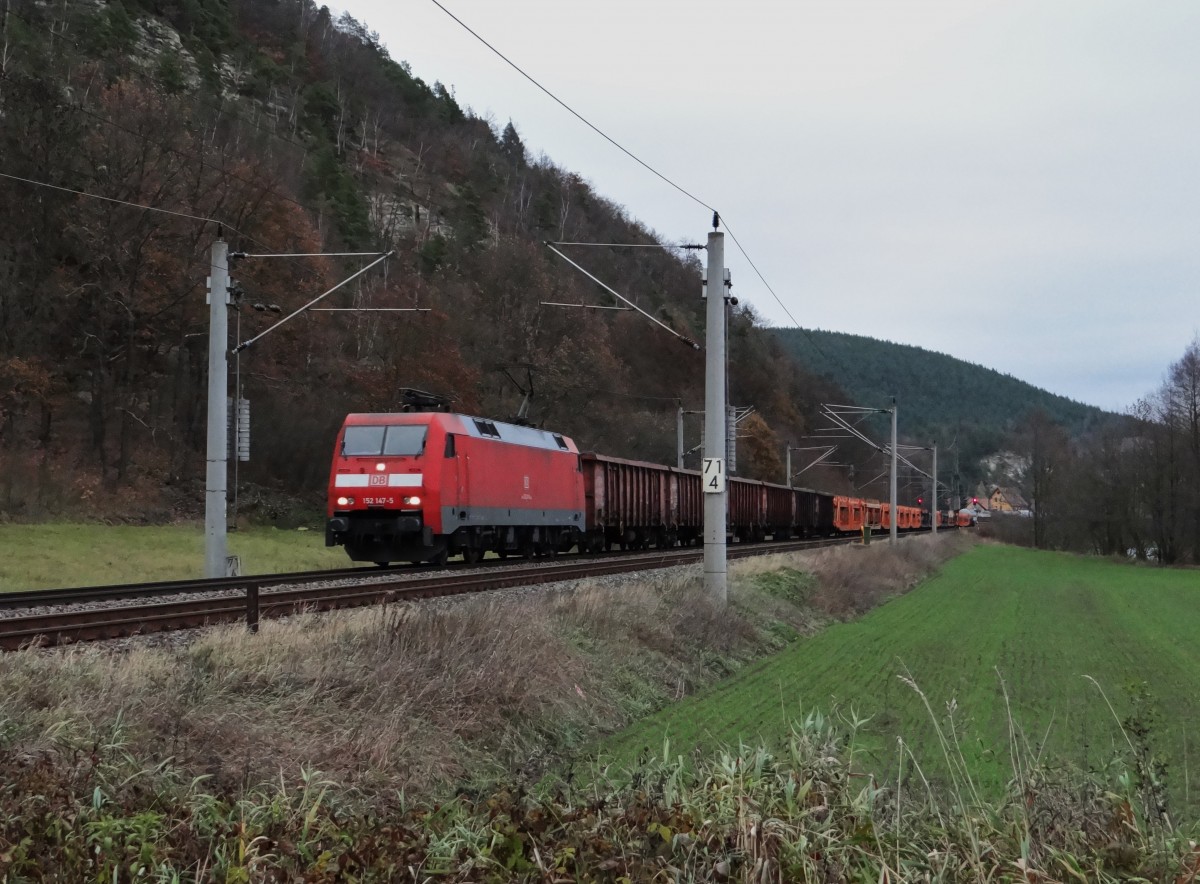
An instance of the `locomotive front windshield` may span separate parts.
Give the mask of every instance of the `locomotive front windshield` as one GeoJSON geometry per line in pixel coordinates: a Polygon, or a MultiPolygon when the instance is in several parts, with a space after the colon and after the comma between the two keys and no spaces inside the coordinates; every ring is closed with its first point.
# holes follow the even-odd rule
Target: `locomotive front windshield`
{"type": "Polygon", "coordinates": [[[342,453],[346,456],[407,456],[418,455],[423,453],[428,426],[422,425],[364,426],[347,426],[343,438],[342,453]]]}

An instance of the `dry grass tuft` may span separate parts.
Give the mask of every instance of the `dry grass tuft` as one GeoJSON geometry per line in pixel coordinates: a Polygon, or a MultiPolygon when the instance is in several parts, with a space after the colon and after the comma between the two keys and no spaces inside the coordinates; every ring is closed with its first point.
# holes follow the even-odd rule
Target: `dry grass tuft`
{"type": "Polygon", "coordinates": [[[716,679],[781,645],[781,622],[796,634],[811,631],[822,620],[801,598],[762,591],[764,577],[785,567],[811,572],[803,592],[820,611],[846,617],[911,584],[962,546],[950,540],[906,539],[895,552],[883,545],[739,562],[731,569],[732,605],[723,611],[705,597],[698,568],[646,577],[598,580],[569,589],[486,596],[433,604],[405,604],[266,622],[255,637],[234,626],[208,630],[187,647],[141,647],[123,651],[101,646],[0,656],[0,702],[9,744],[33,754],[50,747],[83,746],[120,720],[131,755],[153,761],[170,758],[189,775],[209,775],[216,785],[233,788],[300,777],[302,768],[315,768],[368,792],[441,790],[516,773],[535,775],[552,758],[716,679]]]}
{"type": "Polygon", "coordinates": [[[885,542],[875,542],[868,546],[855,545],[821,550],[807,565],[816,578],[817,588],[812,597],[813,605],[829,615],[844,619],[860,615],[874,608],[890,597],[910,590],[936,570],[942,563],[963,552],[974,540],[965,534],[955,533],[935,536],[925,535],[903,538],[893,547],[885,542]]]}

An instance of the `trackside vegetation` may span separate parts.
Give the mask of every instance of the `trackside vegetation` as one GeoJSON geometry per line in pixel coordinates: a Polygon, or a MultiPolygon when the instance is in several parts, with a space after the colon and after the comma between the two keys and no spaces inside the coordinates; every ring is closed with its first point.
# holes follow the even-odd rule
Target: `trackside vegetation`
{"type": "Polygon", "coordinates": [[[1027,757],[1023,775],[999,798],[981,802],[964,793],[940,798],[920,787],[906,791],[882,788],[856,771],[845,735],[817,716],[795,726],[779,755],[749,745],[713,754],[693,766],[651,758],[633,770],[633,784],[596,781],[588,790],[566,785],[535,793],[516,788],[457,795],[437,804],[411,800],[402,792],[376,803],[306,768],[291,786],[282,783],[238,790],[221,789],[181,771],[169,760],[150,766],[129,754],[119,727],[86,743],[23,759],[0,747],[0,759],[9,774],[0,790],[0,880],[235,881],[689,882],[976,881],[1193,881],[1200,872],[1200,853],[1187,834],[1139,818],[1132,797],[1089,778],[1066,780],[1027,757]]]}
{"type": "MultiPolygon", "coordinates": [[[[1004,785],[986,790],[976,776],[943,777],[920,766],[914,740],[890,778],[874,775],[864,717],[810,710],[760,740],[734,740],[702,749],[659,738],[625,766],[595,758],[599,738],[760,668],[764,660],[818,640],[834,624],[903,602],[924,577],[953,566],[967,539],[943,536],[734,564],[728,609],[707,603],[698,568],[428,605],[399,605],[265,623],[256,637],[229,626],[165,642],[12,653],[0,657],[0,881],[614,881],[1190,880],[1200,868],[1190,829],[1158,810],[1136,742],[1092,772],[1061,762],[1018,738],[998,744],[1013,767],[1004,785]]],[[[943,758],[958,775],[973,769],[937,712],[926,712],[946,737],[943,758]]]]}

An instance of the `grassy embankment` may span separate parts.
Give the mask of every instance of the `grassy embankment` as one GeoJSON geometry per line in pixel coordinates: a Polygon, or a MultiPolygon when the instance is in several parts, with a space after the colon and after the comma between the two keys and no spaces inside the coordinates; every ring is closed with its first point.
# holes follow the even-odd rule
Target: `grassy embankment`
{"type": "MultiPolygon", "coordinates": [[[[140,526],[56,523],[48,524],[0,524],[0,592],[33,589],[194,578],[204,575],[204,525],[140,526]]],[[[347,567],[352,564],[340,548],[325,548],[323,535],[317,530],[301,531],[267,527],[245,529],[228,534],[228,554],[240,556],[243,573],[273,573],[347,567]]]]}
{"type": "Polygon", "coordinates": [[[234,627],[209,630],[186,646],[111,648],[93,646],[58,652],[26,652],[0,656],[0,843],[0,864],[7,855],[62,863],[87,832],[84,822],[113,829],[117,853],[136,841],[177,868],[194,866],[207,851],[211,868],[232,869],[257,834],[292,846],[249,849],[248,865],[270,850],[303,864],[302,833],[291,826],[298,801],[323,819],[348,838],[370,835],[361,813],[400,822],[396,796],[419,803],[466,787],[475,795],[516,783],[528,786],[596,738],[818,630],[838,612],[863,609],[912,585],[961,547],[952,538],[936,545],[924,539],[903,544],[902,550],[847,548],[738,564],[731,569],[731,607],[717,610],[704,596],[698,567],[641,578],[605,579],[567,591],[485,596],[442,605],[406,605],[265,623],[257,637],[234,627]],[[762,574],[787,566],[798,589],[764,587],[762,574]],[[333,805],[360,815],[349,821],[322,816],[333,805]],[[52,821],[71,818],[78,824],[68,831],[52,821]],[[29,845],[13,854],[6,848],[26,838],[29,845]],[[306,792],[315,777],[332,785],[306,792]]]}
{"type": "Polygon", "coordinates": [[[26,745],[39,745],[44,734],[106,732],[119,720],[135,755],[157,752],[165,741],[185,766],[229,782],[276,778],[280,766],[310,764],[340,778],[378,782],[400,777],[399,786],[422,793],[505,775],[515,766],[532,773],[569,750],[718,680],[854,609],[862,610],[914,584],[962,546],[949,537],[940,543],[914,539],[894,555],[885,546],[848,547],[733,563],[730,609],[718,610],[704,594],[698,566],[652,574],[575,583],[567,590],[466,597],[448,604],[409,603],[266,622],[257,636],[236,625],[206,630],[184,646],[82,647],[73,650],[0,655],[0,711],[26,745]],[[790,588],[776,587],[780,567],[790,588]]]}
{"type": "Polygon", "coordinates": [[[949,770],[935,725],[958,745],[952,753],[982,791],[998,795],[1013,776],[1009,726],[1019,727],[1018,741],[1036,755],[1098,771],[1131,746],[1166,765],[1146,775],[1169,786],[1170,806],[1195,812],[1200,791],[1192,785],[1200,758],[1200,643],[1200,573],[1193,570],[1167,570],[1003,546],[981,545],[949,563],[918,591],[898,598],[858,620],[834,626],[744,670],[709,691],[672,706],[606,741],[603,752],[623,764],[648,747],[659,752],[668,737],[675,754],[762,739],[768,746],[785,744],[790,723],[813,710],[871,719],[858,729],[855,742],[860,764],[886,777],[898,770],[901,737],[930,774],[945,778],[949,770]]]}
{"type": "Polygon", "coordinates": [[[582,777],[533,788],[547,769],[581,771],[596,737],[736,672],[760,672],[754,660],[821,640],[804,638],[839,616],[854,616],[912,585],[958,549],[959,539],[924,539],[734,565],[729,609],[715,609],[703,596],[697,569],[640,581],[604,581],[572,591],[471,599],[445,606],[409,605],[268,623],[256,638],[236,628],[214,629],[186,647],[29,652],[0,656],[0,880],[260,880],[302,876],[307,880],[822,880],[1112,880],[1134,874],[1158,880],[1192,880],[1198,862],[1185,834],[1143,811],[1135,758],[1119,759],[1107,781],[1060,775],[1020,749],[1022,777],[1008,792],[978,798],[963,789],[940,795],[908,781],[902,793],[872,787],[840,726],[813,720],[795,726],[775,757],[754,748],[677,763],[647,762],[631,778],[582,777]]]}

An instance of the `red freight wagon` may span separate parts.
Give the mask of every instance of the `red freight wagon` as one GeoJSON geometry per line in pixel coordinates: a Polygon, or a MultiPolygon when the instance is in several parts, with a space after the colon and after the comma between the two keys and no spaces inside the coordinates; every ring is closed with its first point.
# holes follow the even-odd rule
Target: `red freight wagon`
{"type": "Polygon", "coordinates": [[[795,529],[801,537],[826,536],[834,531],[834,499],[830,495],[806,489],[794,489],[796,519],[795,529]]]}
{"type": "Polygon", "coordinates": [[[863,527],[865,515],[865,502],[861,499],[842,496],[834,496],[834,517],[833,524],[836,531],[844,533],[861,533],[863,527]]]}
{"type": "Polygon", "coordinates": [[[569,549],[579,538],[584,522],[583,484],[578,450],[569,438],[542,430],[456,414],[436,413],[349,414],[337,438],[329,486],[326,546],[343,545],[354,561],[444,561],[449,554],[461,553],[469,561],[477,561],[485,551],[539,553],[569,549]]]}
{"type": "MultiPolygon", "coordinates": [[[[880,503],[880,519],[879,526],[885,529],[890,529],[891,523],[891,510],[890,503],[880,503]]],[[[897,527],[901,529],[904,525],[904,518],[903,509],[897,506],[897,527]]]]}
{"type": "Polygon", "coordinates": [[[587,533],[586,545],[591,549],[609,548],[615,544],[630,548],[673,546],[677,540],[687,544],[699,535],[703,519],[703,504],[699,473],[659,465],[586,453],[582,457],[586,508],[585,529],[587,533]]]}
{"type": "Polygon", "coordinates": [[[728,500],[728,531],[740,541],[762,540],[764,534],[763,527],[766,509],[766,491],[764,483],[744,479],[732,478],[727,482],[728,500]]]}
{"type": "Polygon", "coordinates": [[[792,536],[796,516],[795,512],[796,496],[793,489],[777,485],[765,485],[765,522],[776,541],[788,539],[792,536]]]}
{"type": "Polygon", "coordinates": [[[883,507],[879,501],[868,501],[864,501],[866,524],[873,530],[882,527],[882,511],[883,507]]]}
{"type": "Polygon", "coordinates": [[[702,489],[702,475],[697,471],[674,469],[679,503],[678,516],[678,541],[685,546],[702,542],[704,509],[704,493],[702,489]]]}
{"type": "MultiPolygon", "coordinates": [[[[922,525],[922,511],[918,508],[909,506],[897,505],[897,530],[904,530],[919,529],[922,525]]],[[[891,524],[891,507],[889,503],[880,503],[881,518],[880,525],[883,529],[890,530],[891,524]]]]}

